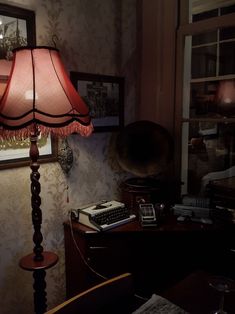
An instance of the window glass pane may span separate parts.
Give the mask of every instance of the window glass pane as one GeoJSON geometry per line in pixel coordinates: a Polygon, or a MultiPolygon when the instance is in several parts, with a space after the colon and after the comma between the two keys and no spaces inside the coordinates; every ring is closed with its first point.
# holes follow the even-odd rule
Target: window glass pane
{"type": "Polygon", "coordinates": [[[222,15],[231,14],[229,13],[234,13],[235,11],[235,5],[231,5],[231,6],[222,7],[221,10],[220,14],[222,15]]]}
{"type": "Polygon", "coordinates": [[[191,83],[190,108],[190,118],[212,118],[235,117],[235,79],[230,80],[212,81],[208,81],[196,83],[191,83]]]}
{"type": "Polygon", "coordinates": [[[215,76],[216,75],[216,71],[217,51],[217,45],[210,45],[212,46],[207,46],[195,48],[192,49],[192,61],[191,66],[192,78],[209,77],[215,76]]]}
{"type": "Polygon", "coordinates": [[[218,84],[219,83],[214,81],[210,81],[208,82],[191,83],[191,87],[190,108],[190,118],[201,117],[205,118],[206,117],[216,117],[217,111],[217,105],[215,99],[218,84]]]}
{"type": "Polygon", "coordinates": [[[215,45],[204,45],[197,47],[192,47],[193,36],[186,36],[185,39],[184,64],[184,78],[183,101],[183,118],[220,118],[224,116],[231,117],[235,115],[235,110],[234,106],[235,102],[235,87],[234,83],[235,75],[235,59],[233,55],[235,56],[235,41],[221,42],[215,45]],[[224,90],[223,101],[223,106],[221,106],[221,101],[218,101],[218,92],[222,85],[224,90]]]}
{"type": "Polygon", "coordinates": [[[186,132],[188,133],[187,150],[187,176],[183,178],[183,182],[187,183],[187,194],[196,195],[207,196],[208,190],[208,183],[212,180],[220,178],[226,178],[235,175],[235,140],[234,136],[235,132],[235,124],[231,123],[225,124],[221,123],[203,122],[189,122],[188,125],[188,129],[186,132]]]}
{"type": "Polygon", "coordinates": [[[192,44],[193,46],[198,45],[209,43],[216,42],[217,40],[217,31],[212,31],[214,32],[210,32],[197,35],[194,35],[192,40],[192,44]]]}
{"type": "Polygon", "coordinates": [[[220,41],[230,39],[235,39],[235,27],[231,27],[229,28],[225,28],[220,30],[220,41]]]}
{"type": "Polygon", "coordinates": [[[220,30],[216,30],[218,35],[216,44],[206,44],[194,47],[193,44],[193,36],[185,36],[184,64],[183,97],[183,109],[182,113],[184,121],[182,124],[182,158],[181,179],[184,184],[182,187],[182,195],[189,194],[197,196],[207,196],[208,190],[208,183],[217,178],[226,178],[231,176],[235,176],[235,123],[230,122],[224,123],[224,118],[235,118],[235,68],[231,51],[235,54],[234,42],[230,40],[225,42],[219,41],[219,34],[220,30]]]}
{"type": "Polygon", "coordinates": [[[211,77],[219,79],[219,76],[231,75],[235,75],[235,27],[229,27],[231,28],[218,29],[213,32],[206,33],[192,36],[186,36],[185,45],[185,53],[187,49],[188,67],[191,67],[191,71],[190,78],[194,79],[211,77]],[[207,43],[203,43],[203,41],[207,41],[207,43]]]}
{"type": "MultiPolygon", "coordinates": [[[[212,28],[210,19],[228,14],[235,13],[235,0],[189,0],[189,10],[191,14],[188,19],[194,23],[191,28],[187,26],[189,31],[196,35],[185,35],[183,80],[182,99],[182,134],[181,143],[182,147],[181,162],[181,179],[183,183],[181,193],[183,195],[204,196],[208,196],[209,185],[212,180],[235,177],[235,60],[235,23],[230,27],[218,29],[217,23],[213,22],[214,28],[212,28]],[[210,32],[203,31],[204,26],[210,32]],[[201,33],[195,33],[201,29],[201,33]],[[203,20],[208,20],[204,24],[203,20]]],[[[219,20],[224,22],[227,17],[221,17],[219,20]]],[[[182,15],[184,23],[186,19],[184,14],[182,15]]]]}
{"type": "Polygon", "coordinates": [[[189,18],[189,22],[195,22],[200,21],[218,16],[229,14],[235,12],[235,0],[189,0],[189,5],[190,11],[189,18]]]}
{"type": "Polygon", "coordinates": [[[220,43],[219,47],[220,47],[220,59],[219,75],[223,75],[234,74],[235,72],[235,40],[234,42],[230,42],[220,43]]]}
{"type": "Polygon", "coordinates": [[[194,14],[192,18],[193,19],[193,23],[194,22],[206,19],[213,17],[219,16],[218,15],[218,9],[213,10],[209,11],[196,14],[194,14]]]}

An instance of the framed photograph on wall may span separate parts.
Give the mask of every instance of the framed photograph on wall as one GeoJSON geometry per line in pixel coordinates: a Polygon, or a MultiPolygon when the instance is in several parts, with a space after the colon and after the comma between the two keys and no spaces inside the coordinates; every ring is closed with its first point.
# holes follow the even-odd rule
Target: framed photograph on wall
{"type": "Polygon", "coordinates": [[[0,59],[9,59],[11,54],[12,50],[20,46],[32,46],[36,44],[36,34],[35,19],[35,15],[34,11],[29,10],[9,5],[5,4],[0,4],[0,39],[1,37],[0,46],[0,59]]]}
{"type": "Polygon", "coordinates": [[[94,131],[100,132],[111,131],[115,131],[119,129],[124,126],[124,78],[122,77],[93,74],[78,72],[74,72],[70,72],[70,77],[71,81],[78,92],[88,106],[90,110],[90,114],[92,118],[92,122],[94,126],[94,131]]]}
{"type": "MultiPolygon", "coordinates": [[[[30,162],[29,156],[30,140],[26,139],[27,140],[3,141],[0,142],[0,169],[4,169],[24,166],[28,166],[30,162]]],[[[49,162],[57,160],[57,155],[58,149],[56,140],[51,138],[50,134],[48,137],[39,137],[38,141],[39,157],[39,162],[42,163],[49,162]]]]}
{"type": "MultiPolygon", "coordinates": [[[[35,15],[34,11],[33,11],[4,4],[0,4],[0,100],[3,95],[5,90],[10,73],[12,64],[12,49],[22,46],[36,46],[36,38],[35,15]]],[[[29,165],[30,161],[28,156],[29,148],[29,142],[23,140],[14,142],[8,141],[0,142],[0,169],[10,168],[29,165]]],[[[39,139],[40,162],[48,162],[57,160],[57,140],[53,138],[49,137],[39,139]]]]}
{"type": "Polygon", "coordinates": [[[29,10],[12,6],[5,4],[0,4],[0,97],[1,97],[5,89],[8,77],[10,73],[12,60],[12,50],[20,46],[31,46],[36,45],[35,15],[34,11],[29,10]]]}
{"type": "MultiPolygon", "coordinates": [[[[8,76],[0,75],[0,98],[1,98],[5,90],[6,84],[7,84],[8,76]]],[[[1,61],[0,63],[0,68],[1,66],[1,61]]]]}

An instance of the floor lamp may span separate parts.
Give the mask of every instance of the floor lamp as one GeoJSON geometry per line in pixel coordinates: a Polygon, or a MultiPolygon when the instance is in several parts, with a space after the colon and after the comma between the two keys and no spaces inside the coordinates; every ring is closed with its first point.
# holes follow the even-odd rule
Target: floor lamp
{"type": "Polygon", "coordinates": [[[22,47],[13,50],[13,63],[9,79],[4,93],[0,101],[0,139],[4,140],[9,139],[30,139],[30,150],[29,154],[31,161],[31,173],[30,177],[31,181],[31,194],[32,220],[34,231],[33,236],[34,248],[32,253],[22,258],[19,263],[20,267],[33,272],[34,282],[34,301],[35,313],[40,314],[44,313],[47,307],[46,302],[46,293],[45,270],[53,266],[57,263],[58,259],[57,255],[52,252],[44,251],[42,245],[43,237],[41,231],[42,217],[40,191],[41,189],[39,180],[40,176],[38,171],[39,167],[38,159],[39,155],[37,144],[38,135],[46,136],[50,135],[60,137],[65,137],[72,133],[78,133],[84,136],[88,136],[92,133],[93,129],[87,106],[77,92],[70,81],[61,60],[59,52],[56,48],[46,47],[22,47]]]}

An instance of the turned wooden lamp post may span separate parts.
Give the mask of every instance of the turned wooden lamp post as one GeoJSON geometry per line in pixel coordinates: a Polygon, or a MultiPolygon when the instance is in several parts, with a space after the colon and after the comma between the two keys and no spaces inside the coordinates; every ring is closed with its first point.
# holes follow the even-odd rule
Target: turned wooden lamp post
{"type": "Polygon", "coordinates": [[[40,192],[41,188],[39,180],[40,176],[38,170],[40,166],[38,162],[39,153],[37,143],[39,134],[47,137],[50,133],[53,136],[64,137],[72,133],[78,133],[84,136],[89,136],[92,132],[93,128],[89,114],[88,108],[73,86],[69,79],[61,60],[59,52],[56,48],[48,47],[22,47],[14,50],[13,63],[9,79],[4,93],[0,101],[0,139],[21,139],[30,138],[30,150],[29,154],[31,161],[31,192],[32,220],[34,231],[33,236],[34,248],[32,253],[22,258],[19,263],[20,267],[33,272],[34,282],[34,299],[35,313],[40,314],[44,313],[47,307],[46,302],[46,293],[45,270],[57,264],[58,258],[55,253],[44,251],[42,245],[43,237],[41,231],[42,217],[40,192]]]}

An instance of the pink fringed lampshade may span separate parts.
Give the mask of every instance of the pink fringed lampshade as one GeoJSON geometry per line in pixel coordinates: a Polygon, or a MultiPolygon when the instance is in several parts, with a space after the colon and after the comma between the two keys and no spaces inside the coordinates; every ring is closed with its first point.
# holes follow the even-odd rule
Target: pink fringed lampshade
{"type": "Polygon", "coordinates": [[[24,47],[14,50],[13,63],[9,80],[5,92],[0,101],[0,135],[3,139],[12,137],[21,138],[29,137],[32,129],[32,125],[36,125],[42,135],[46,135],[50,133],[59,136],[65,136],[72,133],[79,133],[83,136],[89,136],[93,129],[89,115],[89,110],[77,92],[69,79],[61,60],[59,52],[57,49],[49,47],[24,47]]]}

